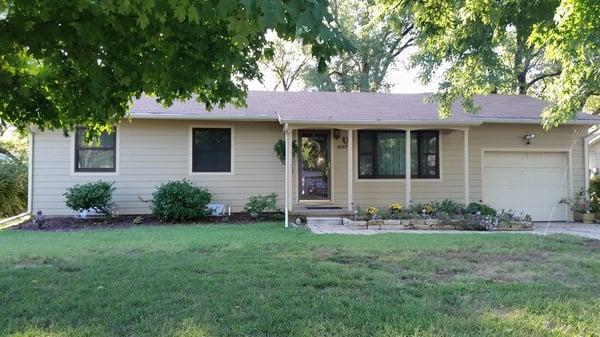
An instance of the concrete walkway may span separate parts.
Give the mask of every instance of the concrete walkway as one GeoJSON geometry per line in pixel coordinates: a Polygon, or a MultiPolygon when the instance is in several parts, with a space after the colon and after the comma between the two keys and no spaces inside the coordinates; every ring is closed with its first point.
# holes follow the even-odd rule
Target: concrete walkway
{"type": "Polygon", "coordinates": [[[486,234],[503,233],[526,234],[534,234],[538,235],[551,234],[569,234],[594,239],[600,240],[600,224],[592,224],[592,225],[577,223],[554,222],[549,224],[545,223],[535,223],[533,231],[497,232],[464,231],[452,230],[354,230],[342,225],[307,224],[307,226],[313,233],[320,234],[337,234],[360,235],[369,235],[389,233],[396,233],[439,234],[486,234]]]}

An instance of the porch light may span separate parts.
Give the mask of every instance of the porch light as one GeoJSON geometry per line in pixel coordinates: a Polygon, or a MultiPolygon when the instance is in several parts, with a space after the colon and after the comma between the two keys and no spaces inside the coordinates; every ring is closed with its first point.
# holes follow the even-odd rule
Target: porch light
{"type": "Polygon", "coordinates": [[[535,134],[528,134],[523,137],[523,138],[526,144],[528,145],[532,144],[531,143],[535,138],[535,134]]]}

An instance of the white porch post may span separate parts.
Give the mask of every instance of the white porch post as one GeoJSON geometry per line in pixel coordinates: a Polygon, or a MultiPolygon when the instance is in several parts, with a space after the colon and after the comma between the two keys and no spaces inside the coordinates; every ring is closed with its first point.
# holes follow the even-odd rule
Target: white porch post
{"type": "Polygon", "coordinates": [[[288,124],[285,124],[284,130],[285,144],[285,171],[284,175],[285,183],[285,227],[287,228],[289,225],[289,213],[291,209],[291,205],[290,198],[292,188],[290,182],[291,171],[292,159],[292,148],[291,131],[288,124]]]}
{"type": "Polygon", "coordinates": [[[405,207],[409,206],[411,202],[411,132],[408,128],[405,132],[405,182],[406,186],[405,191],[406,192],[405,199],[405,207]]]}
{"type": "Polygon", "coordinates": [[[584,163],[584,185],[585,191],[589,189],[590,182],[589,155],[589,135],[584,137],[583,136],[583,141],[584,163]]]}
{"type": "Polygon", "coordinates": [[[352,212],[353,210],[353,129],[348,129],[347,146],[347,170],[348,174],[347,181],[347,206],[349,211],[352,212]]]}
{"type": "Polygon", "coordinates": [[[469,165],[469,130],[465,128],[464,133],[464,202],[467,206],[470,202],[470,198],[469,165]]]}

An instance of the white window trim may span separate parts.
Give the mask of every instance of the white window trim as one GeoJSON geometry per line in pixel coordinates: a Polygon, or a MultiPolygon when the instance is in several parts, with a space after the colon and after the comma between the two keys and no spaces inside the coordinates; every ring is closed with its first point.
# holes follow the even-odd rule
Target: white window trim
{"type": "Polygon", "coordinates": [[[220,176],[231,176],[235,175],[235,151],[234,153],[235,145],[235,129],[234,125],[195,124],[191,124],[188,128],[188,176],[209,176],[213,175],[220,176]],[[212,128],[219,129],[231,129],[230,168],[230,172],[193,172],[193,128],[201,128],[208,129],[212,128]]]}
{"type": "MultiPolygon", "coordinates": [[[[355,129],[353,132],[354,141],[353,152],[353,179],[354,183],[365,183],[388,182],[402,182],[406,180],[406,178],[385,178],[381,179],[373,178],[358,178],[358,150],[359,146],[358,139],[358,131],[363,129],[355,129]]],[[[422,129],[423,130],[434,130],[438,131],[439,140],[439,178],[419,178],[411,177],[411,182],[424,183],[436,183],[443,182],[443,144],[444,140],[443,129],[422,129]]],[[[407,130],[405,129],[389,129],[392,130],[407,130]]],[[[421,129],[410,129],[416,131],[421,129]]],[[[379,130],[388,130],[386,129],[376,129],[379,130]]]]}
{"type": "Polygon", "coordinates": [[[120,173],[120,127],[118,124],[115,128],[115,166],[115,172],[80,172],[76,171],[75,158],[75,151],[76,131],[73,131],[70,136],[71,140],[71,154],[69,159],[71,163],[70,165],[71,169],[71,176],[118,176],[120,173]]]}

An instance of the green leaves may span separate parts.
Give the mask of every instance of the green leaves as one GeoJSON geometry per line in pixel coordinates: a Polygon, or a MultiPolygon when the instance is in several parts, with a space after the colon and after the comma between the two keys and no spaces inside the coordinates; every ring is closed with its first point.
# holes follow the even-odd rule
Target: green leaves
{"type": "Polygon", "coordinates": [[[107,0],[100,2],[89,0],[52,0],[36,2],[26,0],[0,1],[0,41],[0,119],[23,129],[32,124],[45,128],[73,129],[75,125],[85,125],[96,131],[99,126],[117,122],[126,116],[131,98],[145,93],[155,95],[160,103],[171,104],[174,100],[195,97],[210,108],[228,103],[244,104],[246,81],[260,77],[257,62],[270,45],[263,36],[268,29],[275,29],[279,36],[286,39],[297,38],[313,46],[312,53],[322,63],[347,45],[333,26],[331,15],[327,12],[328,0],[290,0],[285,2],[269,0],[107,0]]]}
{"type": "Polygon", "coordinates": [[[599,86],[600,8],[595,0],[423,0],[419,1],[381,0],[388,5],[412,8],[414,15],[415,29],[418,33],[416,43],[419,49],[412,59],[412,65],[420,69],[421,81],[428,82],[437,75],[442,78],[437,92],[432,98],[440,103],[440,114],[445,117],[451,114],[451,107],[456,100],[469,112],[476,112],[477,108],[472,101],[473,95],[494,93],[525,94],[550,100],[554,104],[543,113],[545,127],[550,127],[565,123],[579,111],[589,96],[600,94],[599,86]]]}

